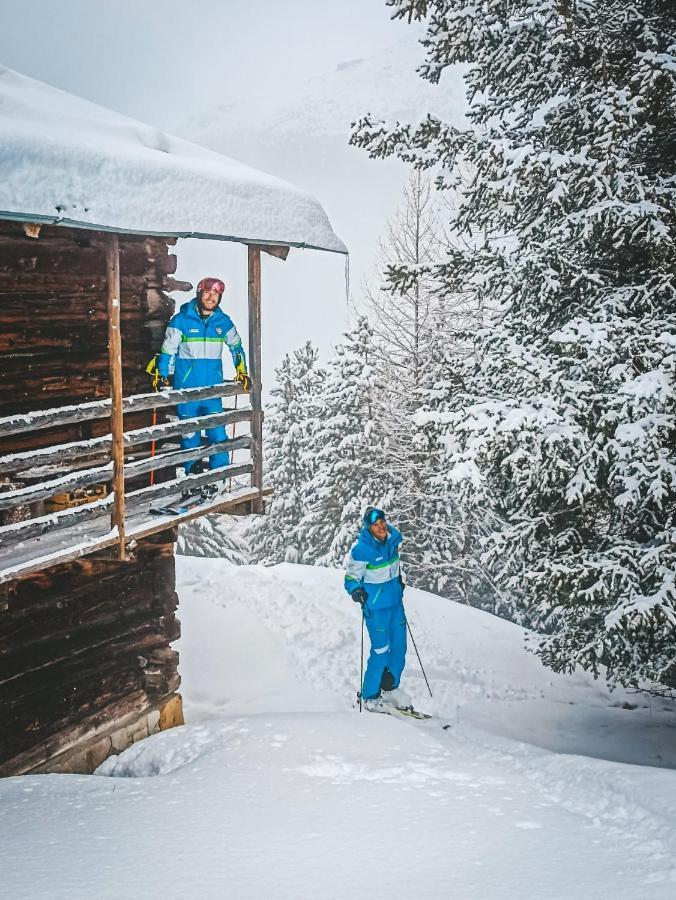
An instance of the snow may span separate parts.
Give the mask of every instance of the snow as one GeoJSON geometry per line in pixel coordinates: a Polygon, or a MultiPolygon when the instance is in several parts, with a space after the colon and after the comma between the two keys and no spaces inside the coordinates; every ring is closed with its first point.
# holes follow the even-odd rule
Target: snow
{"type": "Polygon", "coordinates": [[[0,217],[39,222],[53,222],[132,233],[206,237],[264,243],[279,243],[346,253],[345,244],[334,234],[324,210],[314,197],[290,184],[248,166],[0,66],[0,217]]]}
{"type": "Polygon", "coordinates": [[[417,705],[438,714],[430,723],[411,723],[355,711],[351,705],[359,674],[359,621],[354,607],[344,595],[339,571],[286,564],[272,568],[236,567],[223,561],[180,557],[176,559],[183,636],[179,644],[187,726],[153,736],[103,764],[96,776],[28,776],[0,781],[3,889],[14,900],[49,898],[296,898],[300,897],[481,898],[672,898],[676,889],[673,848],[676,837],[676,731],[669,703],[606,690],[586,675],[555,676],[524,650],[524,632],[513,624],[421,591],[407,590],[407,613],[435,695],[431,701],[412,653],[404,680],[417,705]]]}

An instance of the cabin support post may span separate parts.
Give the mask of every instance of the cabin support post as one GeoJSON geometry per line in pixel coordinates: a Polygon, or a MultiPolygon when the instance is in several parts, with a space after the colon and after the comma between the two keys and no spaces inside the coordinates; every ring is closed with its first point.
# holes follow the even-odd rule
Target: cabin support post
{"type": "Polygon", "coordinates": [[[110,421],[111,425],[113,473],[112,484],[114,499],[111,521],[111,526],[117,527],[119,538],[118,547],[118,558],[123,561],[126,557],[125,542],[124,466],[124,438],[120,314],[121,293],[120,288],[119,243],[117,234],[109,234],[106,241],[106,261],[108,316],[109,369],[110,377],[111,405],[110,421]]]}
{"type": "MultiPolygon", "coordinates": [[[[252,381],[250,400],[252,411],[251,427],[252,449],[252,465],[251,485],[262,492],[263,484],[262,425],[261,354],[261,247],[254,245],[248,245],[248,312],[249,334],[249,370],[252,381]]],[[[262,513],[264,506],[262,498],[252,502],[252,513],[262,513]]]]}

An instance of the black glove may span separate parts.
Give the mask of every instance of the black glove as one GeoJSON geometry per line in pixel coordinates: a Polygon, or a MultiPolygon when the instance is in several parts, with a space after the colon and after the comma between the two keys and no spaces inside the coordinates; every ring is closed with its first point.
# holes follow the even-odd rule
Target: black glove
{"type": "Polygon", "coordinates": [[[171,377],[159,376],[159,383],[160,389],[165,389],[171,387],[171,377]]]}
{"type": "Polygon", "coordinates": [[[363,608],[368,599],[368,595],[366,591],[363,587],[358,587],[352,592],[351,597],[354,602],[358,602],[363,608]]]}

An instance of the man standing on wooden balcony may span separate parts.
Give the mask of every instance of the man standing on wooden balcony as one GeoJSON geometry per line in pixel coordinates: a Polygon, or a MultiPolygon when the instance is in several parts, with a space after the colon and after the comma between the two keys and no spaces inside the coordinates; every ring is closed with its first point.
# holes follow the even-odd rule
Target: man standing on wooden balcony
{"type": "MultiPolygon", "coordinates": [[[[168,385],[171,361],[175,359],[173,385],[175,389],[212,386],[223,382],[222,352],[224,343],[228,345],[235,368],[235,378],[247,392],[251,383],[247,371],[245,355],[239,334],[232,321],[219,307],[226,285],[221,279],[208,277],[198,283],[196,297],[184,304],[169,322],[157,364],[161,382],[168,385]]],[[[177,404],[178,418],[191,418],[221,412],[223,403],[219,397],[213,399],[177,404]]],[[[207,444],[220,443],[227,440],[225,426],[205,429],[207,444]]],[[[181,445],[184,450],[201,446],[201,431],[181,436],[181,445]]],[[[220,452],[209,456],[209,469],[226,466],[230,460],[228,452],[220,452]]],[[[195,474],[203,469],[202,459],[185,463],[185,472],[195,474]]]]}

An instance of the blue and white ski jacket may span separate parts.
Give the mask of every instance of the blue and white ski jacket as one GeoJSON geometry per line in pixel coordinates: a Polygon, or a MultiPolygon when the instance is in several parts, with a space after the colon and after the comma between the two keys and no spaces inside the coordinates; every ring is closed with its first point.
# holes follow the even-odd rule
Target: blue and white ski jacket
{"type": "Polygon", "coordinates": [[[168,325],[157,365],[160,376],[168,377],[172,358],[175,357],[174,388],[213,386],[223,382],[222,353],[224,342],[229,347],[235,368],[240,360],[247,364],[240,336],[231,319],[218,306],[206,320],[200,316],[196,297],[182,306],[179,312],[173,316],[168,325]]]}
{"type": "Polygon", "coordinates": [[[402,601],[403,591],[400,582],[400,565],[398,549],[403,535],[394,527],[388,524],[388,536],[384,542],[377,541],[366,526],[362,529],[357,540],[346,557],[345,588],[350,595],[359,587],[364,587],[369,599],[365,605],[368,609],[379,609],[394,606],[402,601]]]}

